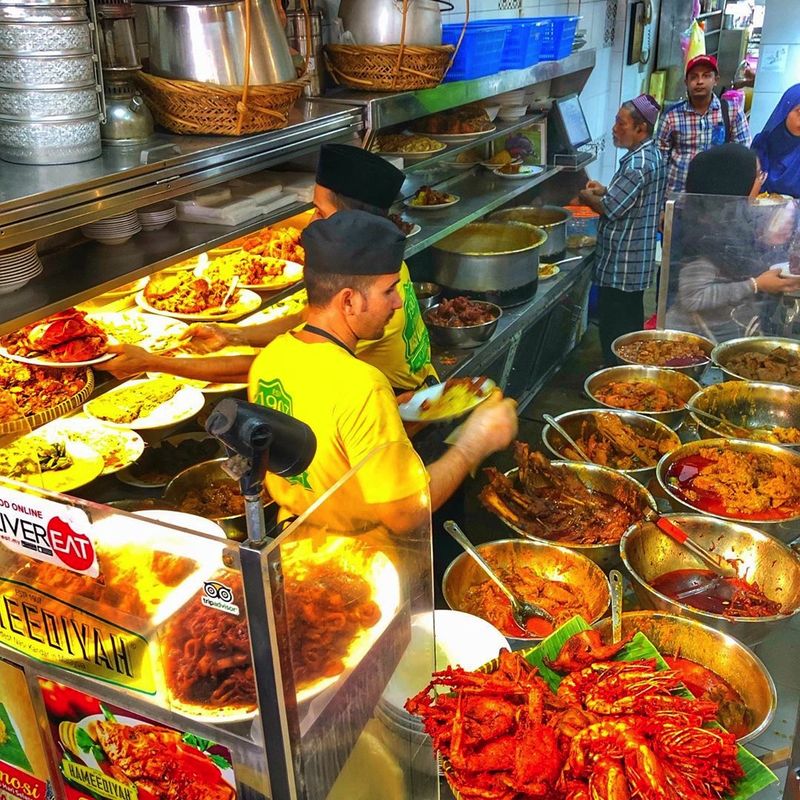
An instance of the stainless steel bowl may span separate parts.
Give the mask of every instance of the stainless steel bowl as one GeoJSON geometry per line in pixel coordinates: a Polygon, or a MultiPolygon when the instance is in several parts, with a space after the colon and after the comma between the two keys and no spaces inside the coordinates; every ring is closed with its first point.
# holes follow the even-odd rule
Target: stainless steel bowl
{"type": "MultiPolygon", "coordinates": [[[[664,330],[645,330],[633,332],[619,337],[612,342],[612,353],[623,362],[631,364],[639,363],[623,357],[619,354],[618,348],[622,345],[634,342],[649,340],[666,340],[670,341],[687,340],[697,345],[708,355],[709,361],[686,366],[665,367],[685,374],[692,378],[699,379],[705,371],[710,361],[714,345],[712,341],[700,335],[683,331],[662,329],[664,330]]],[[[661,366],[659,365],[646,365],[650,366],[661,366]]]]}
{"type": "Polygon", "coordinates": [[[494,222],[519,222],[534,226],[546,232],[547,238],[539,250],[539,257],[551,257],[563,254],[566,249],[566,231],[567,225],[572,216],[572,212],[558,206],[548,205],[544,206],[524,206],[508,208],[494,212],[487,218],[494,222]]]}
{"type": "Polygon", "coordinates": [[[656,591],[650,583],[663,574],[680,569],[705,568],[702,561],[650,523],[638,523],[627,530],[620,543],[621,558],[631,578],[634,590],[643,606],[697,620],[750,645],[758,644],[775,628],[788,622],[800,609],[800,556],[790,548],[762,531],[740,524],[695,514],[670,514],[667,518],[685,530],[692,538],[721,556],[739,560],[741,572],[757,583],[768,597],[782,603],[784,614],[765,617],[730,617],[699,610],[656,591]]]}
{"type": "MultiPolygon", "coordinates": [[[[685,658],[706,667],[729,684],[740,696],[753,716],[747,732],[737,740],[741,744],[754,740],[766,730],[772,722],[777,706],[777,694],[775,685],[763,662],[744,644],[719,630],[691,618],[653,611],[638,611],[622,613],[622,635],[641,631],[664,656],[685,658]]],[[[612,627],[610,617],[595,623],[593,627],[602,633],[606,641],[610,641],[612,627]]]]}
{"type": "Polygon", "coordinates": [[[88,20],[78,21],[36,22],[22,21],[0,21],[0,52],[4,55],[16,56],[49,55],[67,56],[72,55],[91,55],[92,49],[90,28],[88,20]]]}
{"type": "MultiPolygon", "coordinates": [[[[238,483],[231,478],[222,468],[222,464],[226,459],[222,457],[197,464],[187,468],[176,475],[166,486],[163,494],[164,500],[180,511],[185,511],[189,513],[197,513],[182,507],[182,502],[191,489],[201,489],[212,483],[228,483],[235,487],[238,494],[239,488],[238,483]]],[[[208,518],[213,520],[224,529],[227,536],[232,539],[241,540],[246,537],[245,513],[227,516],[208,515],[208,518]]],[[[267,518],[275,509],[275,502],[271,501],[265,503],[265,514],[267,518]]]]}
{"type": "MultiPolygon", "coordinates": [[[[711,354],[712,361],[723,373],[727,379],[740,380],[753,380],[754,378],[738,374],[728,368],[727,364],[732,357],[748,352],[768,353],[777,348],[781,347],[791,351],[800,357],[800,342],[794,339],[777,337],[743,337],[725,342],[715,346],[711,354]]],[[[762,378],[758,378],[763,382],[767,382],[762,378]]]]}
{"type": "Polygon", "coordinates": [[[438,303],[423,312],[423,319],[430,333],[433,342],[443,347],[468,348],[478,347],[489,340],[493,334],[502,315],[502,309],[495,304],[483,301],[472,301],[490,310],[495,316],[491,321],[477,325],[458,327],[443,326],[431,321],[431,316],[438,307],[438,303]]]}
{"type": "MultiPolygon", "coordinates": [[[[681,441],[677,434],[666,425],[636,412],[616,410],[598,410],[591,409],[572,411],[559,415],[555,419],[573,439],[577,440],[581,435],[583,425],[587,422],[589,431],[594,431],[599,415],[612,415],[641,435],[658,442],[667,442],[671,450],[680,447],[681,441]]],[[[547,448],[556,458],[569,460],[564,451],[569,446],[560,434],[548,424],[542,430],[542,441],[547,448]]],[[[628,470],[608,467],[631,477],[646,486],[655,475],[656,464],[651,466],[628,470]]],[[[576,457],[575,461],[584,462],[576,457]]]]}
{"type": "MultiPolygon", "coordinates": [[[[745,381],[728,381],[704,388],[691,398],[689,405],[717,416],[739,427],[750,429],[778,427],[800,427],[800,388],[786,385],[745,381]]],[[[720,429],[714,421],[690,411],[690,415],[696,424],[699,436],[703,438],[746,438],[743,433],[734,436],[720,429]]],[[[791,450],[800,451],[800,444],[786,444],[773,442],[791,450]]]]}
{"type": "MultiPolygon", "coordinates": [[[[692,378],[684,373],[673,369],[636,365],[621,365],[600,370],[590,375],[584,383],[584,390],[594,402],[607,408],[615,408],[597,398],[597,392],[612,383],[620,382],[647,381],[655,384],[674,395],[685,403],[700,389],[700,385],[692,378]]],[[[686,412],[684,407],[673,410],[657,412],[635,410],[635,411],[667,425],[676,431],[683,422],[686,412]]]]}
{"type": "MultiPolygon", "coordinates": [[[[552,461],[555,466],[564,466],[576,475],[581,482],[590,490],[604,493],[632,508],[635,512],[643,516],[646,510],[657,510],[656,502],[648,490],[634,479],[622,473],[602,466],[580,462],[552,461]]],[[[578,544],[567,542],[553,542],[530,533],[499,516],[506,526],[528,540],[560,546],[577,552],[585,556],[606,571],[621,565],[618,543],[600,544],[578,544]]],[[[515,475],[518,470],[513,468],[504,474],[510,477],[515,475]]]]}
{"type": "Polygon", "coordinates": [[[0,56],[0,87],[7,88],[29,89],[35,86],[37,90],[50,89],[69,89],[79,87],[94,86],[95,82],[94,62],[91,55],[79,55],[75,56],[28,56],[24,57],[0,56]]]}
{"type": "Polygon", "coordinates": [[[712,514],[680,498],[667,480],[667,472],[674,462],[692,455],[707,447],[716,447],[748,453],[761,453],[772,456],[800,468],[800,454],[791,451],[776,445],[758,442],[734,439],[705,439],[686,444],[664,456],[658,464],[656,474],[659,485],[666,494],[670,503],[675,511],[687,511],[706,515],[727,521],[732,521],[759,528],[782,542],[792,542],[800,533],[800,512],[790,517],[780,520],[766,520],[754,518],[741,518],[712,514]]]}
{"type": "MultiPolygon", "coordinates": [[[[526,566],[537,576],[565,582],[582,590],[589,607],[591,620],[585,620],[590,624],[598,620],[606,613],[610,602],[610,591],[608,581],[602,570],[588,558],[570,549],[549,543],[509,539],[477,545],[477,550],[492,565],[504,571],[526,566]]],[[[470,588],[490,580],[467,552],[456,557],[446,569],[443,579],[442,587],[444,598],[450,609],[470,613],[465,606],[465,596],[470,588]]],[[[529,646],[539,640],[535,638],[517,638],[506,636],[513,650],[529,646]]]]}
{"type": "Polygon", "coordinates": [[[421,311],[425,311],[439,303],[442,287],[435,283],[429,282],[413,282],[412,286],[421,311]]]}
{"type": "Polygon", "coordinates": [[[13,163],[41,165],[74,163],[93,159],[101,155],[99,111],[88,116],[65,120],[25,121],[0,121],[0,158],[13,163]]]}

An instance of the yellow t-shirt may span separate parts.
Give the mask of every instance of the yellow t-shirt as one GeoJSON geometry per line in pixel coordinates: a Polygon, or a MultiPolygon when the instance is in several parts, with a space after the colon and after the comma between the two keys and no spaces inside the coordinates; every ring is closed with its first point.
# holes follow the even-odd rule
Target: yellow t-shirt
{"type": "Polygon", "coordinates": [[[283,514],[301,514],[349,470],[379,446],[389,442],[403,443],[409,447],[393,448],[369,460],[353,479],[344,484],[323,514],[327,524],[336,530],[349,531],[375,521],[371,505],[403,500],[427,488],[427,474],[410,445],[399,415],[392,387],[380,371],[356,358],[334,343],[305,343],[289,332],[276,338],[261,352],[252,365],[249,377],[249,397],[251,401],[284,412],[308,424],[317,438],[316,454],[310,466],[302,475],[289,478],[268,475],[266,483],[270,495],[281,507],[283,514]]]}
{"type": "Polygon", "coordinates": [[[378,340],[363,340],[358,343],[356,353],[359,359],[379,369],[388,379],[394,389],[413,390],[419,388],[428,376],[437,377],[431,361],[431,352],[429,334],[423,320],[407,266],[404,261],[401,266],[398,289],[403,305],[395,313],[386,328],[383,337],[378,340]]]}

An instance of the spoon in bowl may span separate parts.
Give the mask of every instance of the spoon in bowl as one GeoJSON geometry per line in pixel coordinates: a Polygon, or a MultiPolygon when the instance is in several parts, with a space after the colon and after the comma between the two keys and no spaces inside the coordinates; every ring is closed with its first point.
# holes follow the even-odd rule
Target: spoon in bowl
{"type": "Polygon", "coordinates": [[[510,591],[495,573],[456,523],[452,519],[444,522],[444,528],[456,541],[478,564],[509,600],[512,610],[512,615],[517,625],[527,633],[526,623],[533,617],[544,619],[555,627],[555,618],[547,611],[541,607],[520,599],[510,591]]]}
{"type": "Polygon", "coordinates": [[[582,459],[588,463],[593,463],[583,450],[555,419],[550,414],[543,414],[544,421],[548,424],[562,436],[565,440],[577,453],[582,459]]]}

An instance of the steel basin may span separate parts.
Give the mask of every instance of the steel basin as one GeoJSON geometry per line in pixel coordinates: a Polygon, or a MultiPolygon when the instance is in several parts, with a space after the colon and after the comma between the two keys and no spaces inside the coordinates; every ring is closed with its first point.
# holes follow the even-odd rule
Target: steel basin
{"type": "MultiPolygon", "coordinates": [[[[800,356],[800,342],[794,339],[777,337],[744,337],[735,339],[716,345],[711,353],[712,362],[721,370],[728,380],[753,380],[753,378],[738,374],[727,367],[728,361],[733,357],[742,353],[749,352],[768,353],[779,347],[785,348],[800,356]]],[[[777,385],[791,385],[774,382],[768,382],[777,385]]],[[[764,378],[757,378],[762,382],[768,383],[764,378]]]]}
{"type": "Polygon", "coordinates": [[[519,304],[532,298],[536,291],[538,283],[539,250],[549,240],[545,230],[519,222],[476,222],[468,225],[445,238],[432,247],[434,268],[433,280],[453,293],[464,294],[493,302],[503,307],[519,304]]]}
{"type": "Polygon", "coordinates": [[[786,624],[800,609],[800,556],[784,544],[760,530],[733,522],[695,514],[671,514],[666,517],[682,528],[696,541],[726,558],[740,559],[740,572],[757,583],[767,596],[782,603],[785,614],[758,618],[730,617],[698,610],[656,591],[650,582],[668,572],[679,569],[705,568],[703,562],[650,523],[636,523],[623,535],[620,545],[622,561],[631,578],[636,596],[645,607],[696,620],[751,646],[759,643],[775,628],[786,624]]]}
{"type": "MultiPolygon", "coordinates": [[[[634,362],[621,356],[618,351],[619,346],[629,343],[647,340],[679,340],[686,339],[696,344],[707,353],[709,360],[701,363],[684,366],[674,366],[662,367],[680,372],[698,380],[705,371],[710,361],[714,345],[711,340],[697,334],[677,330],[659,329],[657,330],[644,330],[622,335],[612,342],[612,352],[622,363],[635,364],[640,362],[634,362]]],[[[645,365],[649,366],[661,366],[659,365],[645,365]]]]}
{"type": "Polygon", "coordinates": [[[488,219],[493,222],[520,222],[535,226],[544,230],[547,234],[548,238],[539,251],[540,257],[550,258],[563,255],[566,250],[566,232],[567,224],[572,216],[571,212],[558,206],[550,205],[541,206],[524,206],[500,210],[489,215],[488,219]]]}
{"type": "MultiPolygon", "coordinates": [[[[654,611],[638,611],[622,613],[622,634],[642,632],[664,656],[685,658],[706,667],[728,683],[740,696],[752,714],[748,732],[737,740],[741,745],[754,740],[770,726],[777,707],[777,694],[775,685],[763,662],[743,643],[719,630],[692,618],[654,611]]],[[[606,618],[592,625],[604,636],[605,641],[611,641],[612,626],[610,618],[606,618]]]]}

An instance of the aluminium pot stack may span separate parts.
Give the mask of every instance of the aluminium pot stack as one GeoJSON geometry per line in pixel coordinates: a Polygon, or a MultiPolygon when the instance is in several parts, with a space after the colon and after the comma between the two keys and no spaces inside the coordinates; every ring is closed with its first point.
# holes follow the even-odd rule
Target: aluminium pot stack
{"type": "Polygon", "coordinates": [[[16,163],[40,165],[70,163],[93,159],[101,154],[100,121],[91,30],[85,0],[0,0],[0,159],[16,163]]]}

